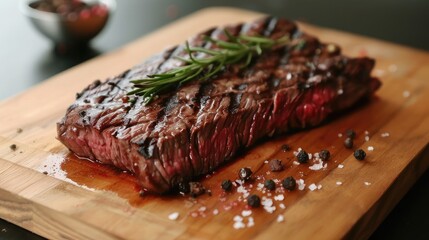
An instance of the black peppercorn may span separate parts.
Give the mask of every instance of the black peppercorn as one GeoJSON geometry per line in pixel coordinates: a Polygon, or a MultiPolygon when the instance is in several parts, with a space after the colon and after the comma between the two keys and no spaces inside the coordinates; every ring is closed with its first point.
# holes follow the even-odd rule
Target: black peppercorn
{"type": "Polygon", "coordinates": [[[354,131],[355,130],[350,129],[346,130],[346,136],[353,139],[356,137],[356,132],[354,131]]]}
{"type": "Polygon", "coordinates": [[[351,149],[353,146],[353,139],[349,137],[347,138],[346,138],[344,142],[344,146],[349,149],[351,149]]]}
{"type": "Polygon", "coordinates": [[[283,144],[281,148],[282,148],[283,152],[291,151],[289,150],[291,149],[290,146],[288,144],[283,144]]]}
{"type": "Polygon", "coordinates": [[[299,163],[307,163],[309,161],[309,157],[307,152],[303,150],[302,150],[296,155],[298,156],[296,156],[299,163]]]}
{"type": "Polygon", "coordinates": [[[274,160],[270,160],[269,165],[271,171],[274,172],[281,171],[285,168],[284,167],[281,160],[275,159],[274,160]]]}
{"type": "Polygon", "coordinates": [[[296,180],[291,176],[290,176],[286,178],[282,181],[282,185],[286,190],[290,190],[291,191],[295,189],[296,187],[296,180]]]}
{"type": "Polygon", "coordinates": [[[264,183],[264,187],[267,189],[273,191],[271,190],[275,190],[276,186],[274,181],[270,179],[266,180],[264,183]]]}
{"type": "Polygon", "coordinates": [[[239,177],[240,179],[245,181],[249,180],[252,174],[252,170],[251,172],[250,168],[244,167],[246,168],[241,168],[239,171],[239,177]]]}
{"type": "Polygon", "coordinates": [[[250,207],[255,208],[259,207],[261,202],[259,196],[255,195],[250,195],[247,199],[247,203],[250,207]]]}
{"type": "Polygon", "coordinates": [[[354,157],[358,160],[364,160],[366,156],[366,154],[364,150],[360,149],[356,150],[354,153],[354,157]]]}
{"type": "Polygon", "coordinates": [[[11,146],[10,144],[10,148],[12,151],[16,151],[17,149],[17,145],[16,144],[12,144],[11,146]]]}
{"type": "Polygon", "coordinates": [[[197,182],[191,182],[189,183],[190,191],[190,196],[194,198],[205,193],[205,189],[203,185],[201,183],[197,182]]]}
{"type": "Polygon", "coordinates": [[[187,182],[180,182],[178,185],[178,191],[182,193],[186,194],[190,192],[190,184],[187,182]]]}
{"type": "Polygon", "coordinates": [[[233,186],[231,181],[229,180],[224,180],[221,184],[221,188],[225,191],[229,191],[227,192],[231,191],[232,187],[233,186]]]}
{"type": "Polygon", "coordinates": [[[327,161],[330,157],[330,152],[327,150],[323,150],[319,152],[319,158],[323,161],[327,161]]]}

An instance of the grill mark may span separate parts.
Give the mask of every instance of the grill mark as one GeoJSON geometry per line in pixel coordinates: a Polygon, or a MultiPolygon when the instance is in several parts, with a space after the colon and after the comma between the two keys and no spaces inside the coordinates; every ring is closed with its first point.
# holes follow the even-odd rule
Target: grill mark
{"type": "MultiPolygon", "coordinates": [[[[137,98],[135,102],[133,103],[131,103],[130,107],[129,107],[126,109],[127,111],[124,117],[124,119],[127,119],[130,112],[136,108],[137,106],[141,106],[143,103],[143,98],[141,97],[136,97],[138,96],[134,97],[137,98]]],[[[171,58],[173,53],[178,47],[179,46],[176,46],[171,49],[168,50],[166,54],[163,55],[164,60],[158,64],[156,69],[154,73],[158,73],[158,72],[163,64],[165,63],[165,61],[171,58]]],[[[129,122],[130,122],[129,120],[125,127],[129,127],[129,122]]]]}
{"type": "MultiPolygon", "coordinates": [[[[138,153],[140,154],[147,159],[149,159],[153,158],[155,146],[154,144],[154,140],[151,138],[147,138],[135,144],[139,145],[138,149],[138,153]]],[[[123,129],[130,127],[130,122],[131,122],[130,118],[128,118],[129,113],[133,110],[138,106],[141,106],[143,103],[143,98],[141,97],[136,97],[137,99],[134,103],[133,101],[128,109],[127,107],[127,111],[124,117],[124,121],[125,127],[124,125],[123,129]]],[[[162,55],[163,59],[157,66],[155,71],[153,72],[155,73],[159,72],[161,68],[161,67],[165,62],[166,61],[171,58],[174,51],[179,47],[178,45],[166,51],[166,53],[162,55]]],[[[153,122],[148,124],[150,125],[146,128],[150,131],[155,128],[155,123],[153,122]]],[[[160,114],[158,111],[157,118],[158,118],[160,114]]],[[[161,174],[159,171],[158,172],[161,174]]]]}
{"type": "MultiPolygon", "coordinates": [[[[149,131],[153,131],[154,128],[155,130],[157,126],[160,126],[168,119],[163,117],[165,116],[169,113],[178,105],[178,101],[177,92],[176,92],[171,96],[164,99],[166,100],[162,102],[160,106],[164,109],[163,110],[159,112],[155,121],[153,122],[155,122],[154,127],[149,131]]],[[[167,58],[162,64],[162,65],[166,63],[172,56],[172,55],[176,56],[183,52],[185,48],[176,46],[176,51],[167,58]]],[[[200,36],[208,34],[211,34],[215,29],[213,28],[201,34],[200,36]]],[[[197,39],[198,37],[197,36],[194,40],[194,44],[197,39]]],[[[201,43],[206,45],[206,42],[201,43]]],[[[159,70],[162,66],[158,68],[159,70]]]]}
{"type": "MultiPolygon", "coordinates": [[[[148,131],[150,131],[149,137],[142,142],[139,148],[139,153],[143,155],[147,159],[160,159],[160,154],[156,147],[159,140],[158,135],[161,130],[168,119],[168,114],[176,108],[179,102],[177,91],[168,97],[166,97],[160,105],[163,111],[158,112],[156,119],[151,125],[148,131]]],[[[170,55],[178,55],[184,50],[183,46],[181,49],[177,48],[175,52],[170,55]]],[[[159,170],[161,176],[165,182],[171,184],[170,179],[165,179],[169,176],[163,176],[159,170]]],[[[200,35],[200,36],[212,33],[215,29],[211,29],[200,35]]],[[[194,44],[198,41],[198,37],[195,37],[193,42],[194,44]]],[[[191,168],[193,168],[191,161],[189,161],[191,168]]],[[[207,42],[201,42],[203,43],[197,45],[203,45],[207,42]]],[[[158,69],[162,69],[161,65],[158,69]]],[[[189,170],[193,173],[193,169],[189,170]]],[[[164,63],[168,60],[167,58],[164,63]]]]}
{"type": "MultiPolygon", "coordinates": [[[[165,99],[165,101],[160,106],[164,109],[158,115],[156,120],[155,121],[156,123],[154,129],[155,129],[159,126],[163,125],[167,119],[167,117],[163,117],[169,114],[178,104],[178,101],[177,90],[173,95],[165,99]]],[[[211,29],[200,35],[201,36],[208,34],[210,34],[216,29],[211,29]]],[[[206,42],[202,42],[199,46],[206,44],[206,42]]],[[[194,38],[194,44],[197,39],[198,38],[194,38]]],[[[177,55],[181,53],[179,52],[174,54],[177,55]]],[[[181,52],[185,50],[181,49],[181,52]]],[[[167,58],[164,63],[168,60],[167,58]]],[[[153,130],[152,128],[151,131],[153,130]]]]}
{"type": "MultiPolygon", "coordinates": [[[[235,89],[239,90],[239,93],[231,92],[229,95],[230,99],[229,103],[228,110],[231,113],[235,113],[239,110],[238,109],[241,104],[242,97],[244,90],[249,86],[247,85],[250,84],[245,82],[241,84],[235,89]]],[[[263,21],[263,23],[259,23],[264,25],[257,34],[262,34],[266,36],[270,36],[272,32],[275,28],[277,23],[277,19],[273,17],[266,17],[263,21]]],[[[246,71],[242,72],[246,74],[240,74],[242,78],[246,78],[246,75],[250,77],[254,72],[254,63],[257,61],[252,61],[251,66],[248,67],[246,71]]],[[[243,27],[241,30],[246,29],[244,30],[248,31],[241,34],[245,34],[251,30],[250,26],[249,28],[243,27]]],[[[258,29],[258,27],[255,28],[258,29]]]]}
{"type": "Polygon", "coordinates": [[[265,28],[265,30],[263,34],[263,35],[267,37],[271,35],[275,28],[277,24],[277,18],[273,17],[267,17],[265,24],[266,24],[264,28],[265,28]]]}
{"type": "MultiPolygon", "coordinates": [[[[290,53],[291,47],[287,47],[289,48],[285,48],[280,54],[280,59],[278,63],[274,68],[273,70],[279,69],[279,67],[283,65],[287,65],[290,59],[290,53]]],[[[268,81],[269,81],[269,92],[271,93],[276,90],[282,80],[283,79],[279,79],[272,73],[268,81]]],[[[292,33],[291,40],[293,40],[302,36],[302,33],[299,31],[295,31],[293,35],[292,33]]]]}
{"type": "Polygon", "coordinates": [[[105,94],[112,97],[107,98],[103,100],[103,103],[107,101],[105,100],[108,99],[110,102],[117,94],[117,92],[121,91],[125,92],[125,91],[121,86],[121,81],[124,81],[126,77],[131,70],[132,69],[128,69],[115,77],[115,78],[110,81],[107,82],[107,84],[111,86],[110,90],[105,94]]]}
{"type": "MultiPolygon", "coordinates": [[[[209,97],[207,94],[212,91],[213,87],[211,83],[211,81],[203,81],[205,82],[201,83],[198,91],[194,99],[192,99],[194,112],[197,112],[196,116],[196,120],[200,114],[200,110],[204,107],[209,97]]],[[[219,35],[223,33],[224,28],[215,28],[210,34],[211,39],[212,38],[217,38],[218,36],[219,35]]],[[[211,49],[213,45],[211,42],[207,41],[204,46],[204,48],[206,48],[211,49]]],[[[242,30],[243,24],[239,24],[237,27],[237,34],[242,30]]]]}
{"type": "MultiPolygon", "coordinates": [[[[177,45],[165,51],[165,52],[162,57],[163,57],[163,61],[159,64],[158,64],[156,69],[154,73],[159,73],[159,72],[166,62],[172,57],[174,52],[176,51],[179,46],[177,45]]],[[[116,89],[122,90],[123,89],[119,87],[118,84],[109,84],[111,87],[107,93],[106,95],[111,96],[111,97],[104,99],[103,102],[108,102],[112,100],[116,95],[116,92],[112,92],[116,89]]],[[[126,76],[131,70],[129,69],[117,77],[113,80],[112,79],[112,83],[116,81],[114,80],[118,80],[115,82],[119,82],[125,80],[125,77],[120,77],[122,76],[126,76]]],[[[127,113],[128,114],[129,110],[127,113]]]]}
{"type": "MultiPolygon", "coordinates": [[[[201,111],[211,97],[213,93],[214,87],[210,80],[200,84],[200,86],[196,98],[193,102],[197,102],[194,104],[195,108],[199,108],[196,117],[200,116],[202,112],[201,111]]],[[[148,131],[153,131],[160,124],[159,120],[174,108],[177,104],[177,96],[175,93],[173,96],[165,98],[165,101],[160,105],[165,109],[162,111],[160,111],[155,122],[156,123],[151,124],[152,128],[148,131]]],[[[147,158],[153,158],[154,150],[156,147],[156,141],[152,138],[146,138],[142,143],[140,147],[139,152],[147,158]]],[[[225,94],[220,94],[224,97],[230,96],[230,103],[228,107],[232,111],[236,111],[240,105],[242,98],[242,93],[237,94],[233,93],[227,93],[225,94]]],[[[244,25],[239,25],[238,33],[246,34],[248,30],[249,31],[257,29],[261,31],[258,33],[266,31],[266,29],[256,26],[252,29],[252,24],[248,24],[248,28],[243,32],[244,25]]],[[[222,33],[222,31],[218,31],[212,30],[212,37],[216,39],[216,35],[222,33]]],[[[269,24],[272,20],[266,19],[265,24],[269,24]]],[[[210,48],[211,44],[207,42],[205,47],[210,48]]],[[[157,68],[160,69],[161,67],[157,68]]],[[[165,120],[166,118],[162,119],[165,120]]]]}
{"type": "Polygon", "coordinates": [[[111,86],[110,90],[108,91],[106,95],[111,96],[113,96],[108,99],[113,99],[116,94],[117,93],[112,91],[115,90],[115,89],[119,91],[120,90],[124,91],[120,85],[120,82],[124,80],[129,72],[132,70],[130,69],[128,69],[126,70],[112,79],[113,80],[107,81],[107,85],[111,86]]]}
{"type": "MultiPolygon", "coordinates": [[[[139,153],[147,159],[159,159],[160,152],[156,150],[156,146],[158,141],[158,132],[163,128],[165,123],[168,119],[168,114],[177,106],[179,102],[177,92],[175,92],[168,97],[164,98],[160,105],[162,109],[157,115],[156,119],[151,124],[148,129],[150,132],[149,137],[142,141],[139,147],[139,153]]],[[[165,59],[163,63],[158,66],[157,70],[159,71],[166,63],[169,59],[173,56],[179,55],[185,49],[182,47],[180,48],[176,45],[175,51],[171,53],[167,59],[165,59]]],[[[163,179],[168,183],[171,182],[167,179],[160,173],[163,179]]],[[[215,29],[211,29],[205,33],[210,33],[215,29]]],[[[198,36],[194,39],[194,43],[198,40],[198,36]]]]}
{"type": "Polygon", "coordinates": [[[228,108],[228,111],[232,114],[236,113],[238,110],[241,102],[242,96],[244,94],[240,93],[236,94],[234,93],[230,93],[229,98],[230,96],[230,104],[228,108]]]}
{"type": "MultiPolygon", "coordinates": [[[[203,109],[207,102],[210,98],[211,93],[213,89],[213,84],[212,86],[211,81],[205,81],[205,82],[201,84],[195,100],[194,109],[195,111],[199,110],[198,111],[196,115],[196,120],[201,114],[201,110],[203,109]]],[[[224,28],[222,29],[217,27],[217,31],[213,31],[213,33],[211,37],[216,39],[219,36],[217,35],[223,33],[224,28]]],[[[242,31],[243,27],[244,24],[239,24],[237,27],[236,33],[231,33],[236,36],[242,31]]],[[[212,46],[211,43],[206,47],[209,48],[212,46]]]]}

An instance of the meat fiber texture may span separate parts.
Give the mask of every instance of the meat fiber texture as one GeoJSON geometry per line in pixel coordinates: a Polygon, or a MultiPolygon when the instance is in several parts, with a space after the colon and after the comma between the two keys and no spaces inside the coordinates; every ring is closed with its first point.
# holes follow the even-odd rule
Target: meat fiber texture
{"type": "Polygon", "coordinates": [[[206,35],[216,39],[228,40],[225,29],[234,35],[266,36],[275,40],[287,34],[293,40],[287,46],[267,51],[253,60],[249,67],[228,66],[218,75],[207,81],[193,81],[159,96],[145,106],[142,98],[126,95],[132,88],[131,80],[144,78],[151,74],[160,73],[184,64],[176,56],[187,57],[184,44],[173,47],[118,75],[103,82],[96,81],[79,93],[75,102],[68,108],[65,116],[58,124],[58,139],[79,157],[115,166],[133,173],[140,183],[143,190],[158,193],[165,193],[206,173],[213,171],[221,165],[232,160],[239,150],[253,146],[259,139],[287,132],[293,129],[301,129],[318,125],[334,113],[342,111],[371,96],[380,86],[379,80],[370,76],[375,60],[368,58],[350,58],[342,55],[340,47],[334,44],[321,43],[318,39],[299,30],[294,22],[279,18],[267,17],[252,22],[211,29],[191,38],[189,44],[216,50],[216,46],[204,40],[206,35]]]}

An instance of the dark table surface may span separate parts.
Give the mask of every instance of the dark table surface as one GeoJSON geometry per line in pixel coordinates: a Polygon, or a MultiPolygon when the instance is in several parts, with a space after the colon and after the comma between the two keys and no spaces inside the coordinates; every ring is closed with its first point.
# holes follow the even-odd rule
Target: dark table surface
{"type": "MultiPolygon", "coordinates": [[[[96,56],[116,49],[176,19],[203,8],[213,6],[230,6],[254,10],[307,22],[317,25],[355,33],[402,44],[429,51],[429,0],[350,0],[346,1],[342,0],[323,1],[319,0],[248,0],[230,1],[218,0],[123,0],[118,2],[116,12],[106,28],[91,44],[90,48],[75,54],[64,56],[54,53],[52,44],[39,34],[35,30],[19,11],[18,6],[18,1],[10,0],[0,0],[0,73],[2,77],[0,81],[0,100],[10,97],[31,87],[60,72],[96,56]]],[[[427,171],[392,211],[374,233],[371,239],[429,239],[429,221],[427,217],[429,213],[429,171],[427,171]]],[[[3,220],[0,214],[0,239],[44,239],[36,235],[3,220]]]]}

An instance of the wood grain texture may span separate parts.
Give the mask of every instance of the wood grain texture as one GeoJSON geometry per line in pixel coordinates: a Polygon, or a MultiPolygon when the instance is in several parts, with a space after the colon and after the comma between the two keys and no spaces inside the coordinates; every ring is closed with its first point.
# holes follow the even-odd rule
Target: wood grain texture
{"type": "Polygon", "coordinates": [[[57,239],[212,239],[278,239],[287,237],[297,239],[334,239],[343,238],[360,239],[368,237],[415,181],[429,166],[428,144],[429,140],[429,85],[429,54],[413,49],[381,41],[304,24],[299,25],[307,32],[317,36],[323,41],[338,43],[347,55],[354,56],[366,54],[378,60],[374,73],[382,79],[383,85],[373,101],[331,121],[321,127],[274,139],[256,146],[234,161],[203,180],[203,184],[213,191],[212,197],[206,195],[194,200],[184,197],[139,197],[136,188],[136,181],[129,175],[116,170],[66,156],[68,152],[55,138],[56,130],[55,124],[74,100],[74,94],[96,79],[103,79],[117,74],[169,46],[182,42],[188,37],[211,26],[253,20],[262,14],[227,8],[213,8],[200,11],[163,28],[116,51],[94,59],[64,72],[27,91],[0,103],[0,217],[48,238],[57,239]],[[315,191],[296,191],[284,194],[286,209],[277,208],[272,215],[261,209],[254,210],[252,215],[255,220],[255,227],[236,230],[232,227],[233,217],[242,211],[244,203],[237,201],[239,193],[232,193],[221,200],[219,184],[223,179],[236,179],[236,173],[242,166],[249,166],[261,176],[281,179],[289,175],[305,179],[307,184],[314,183],[323,185],[322,189],[315,191]],[[307,166],[294,166],[292,153],[277,152],[283,143],[289,143],[293,149],[301,147],[313,153],[327,147],[333,156],[326,170],[309,171],[307,166]],[[344,148],[338,133],[353,127],[358,133],[355,146],[365,149],[373,145],[374,151],[369,151],[367,160],[360,162],[354,159],[351,151],[344,148]],[[281,158],[288,167],[284,172],[267,174],[267,167],[264,161],[273,158],[281,158]],[[181,217],[176,221],[168,220],[168,214],[179,211],[181,217]],[[286,220],[279,223],[275,220],[280,213],[286,220]],[[47,175],[41,173],[48,168],[55,168],[47,175]],[[365,131],[369,132],[369,141],[364,141],[365,131]],[[19,147],[14,151],[9,148],[14,143],[19,147]],[[211,214],[214,209],[220,210],[218,215],[211,214]],[[389,137],[380,137],[385,132],[390,133],[389,137]],[[344,164],[344,169],[337,168],[338,164],[344,164]],[[197,211],[204,206],[207,211],[197,211]],[[16,132],[18,128],[24,129],[21,133],[16,132]],[[231,211],[224,209],[232,205],[231,211]],[[193,218],[193,212],[200,215],[193,218]]]}

